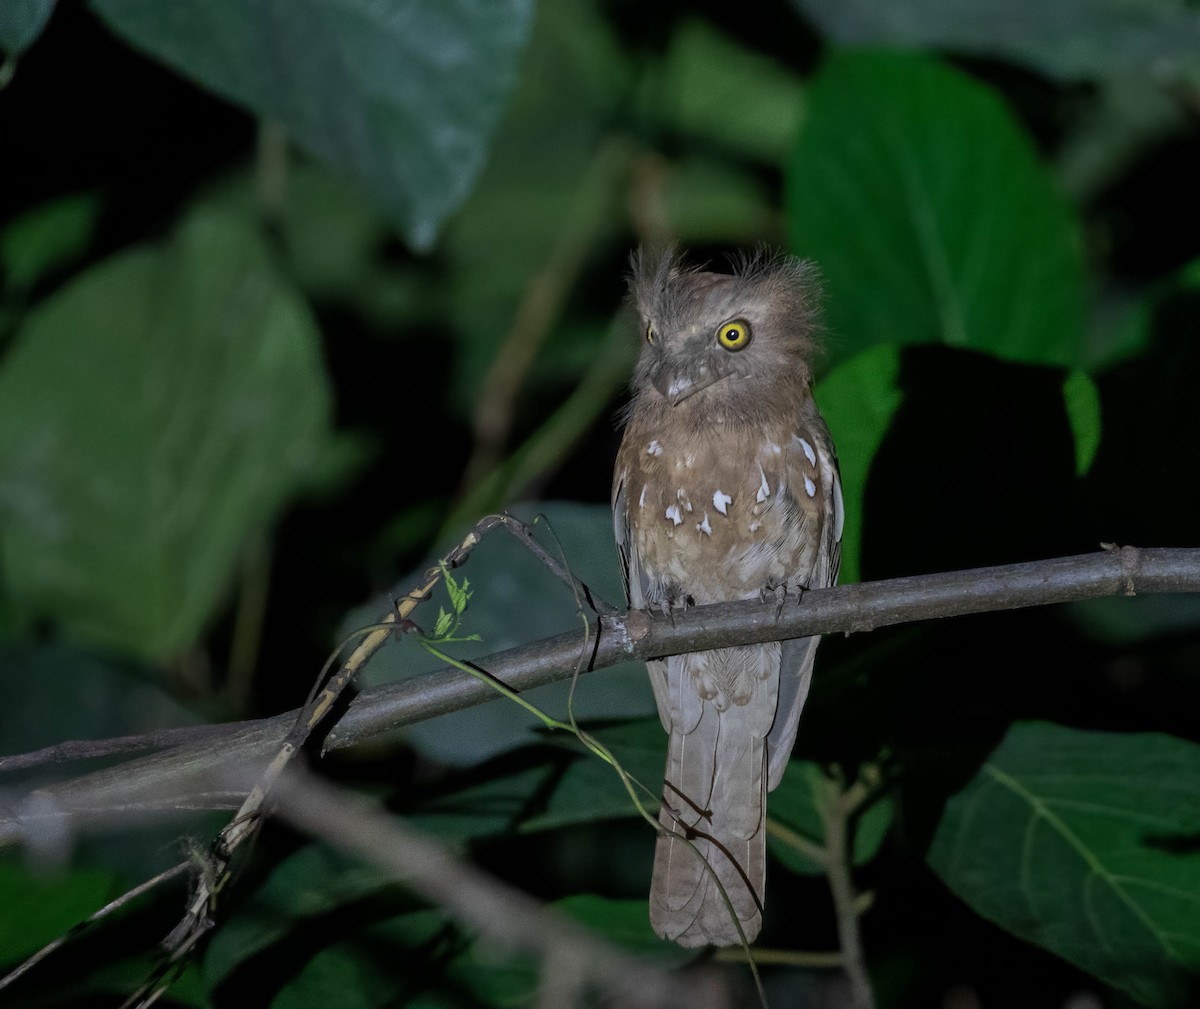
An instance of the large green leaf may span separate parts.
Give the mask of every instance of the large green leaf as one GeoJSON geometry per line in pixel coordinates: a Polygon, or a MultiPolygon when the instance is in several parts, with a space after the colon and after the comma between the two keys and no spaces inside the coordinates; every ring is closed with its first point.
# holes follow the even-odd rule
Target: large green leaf
{"type": "Polygon", "coordinates": [[[0,975],[5,967],[12,967],[92,914],[120,891],[117,878],[109,872],[85,869],[67,872],[40,871],[16,858],[8,856],[0,860],[0,975]]]}
{"type": "Polygon", "coordinates": [[[86,192],[58,198],[27,211],[8,224],[0,234],[0,268],[4,269],[4,284],[19,290],[28,288],[45,275],[77,258],[90,242],[102,207],[98,194],[86,192]]]}
{"type": "Polygon", "coordinates": [[[840,583],[853,583],[860,580],[862,521],[866,484],[872,460],[902,399],[897,383],[899,372],[899,352],[895,346],[881,346],[866,350],[835,368],[817,385],[816,396],[837,448],[845,514],[842,542],[840,583]]]}
{"type": "Polygon", "coordinates": [[[247,535],[265,530],[281,507],[325,465],[331,403],[313,322],[304,304],[277,279],[255,234],[231,219],[201,214],[165,246],[140,248],[111,258],[83,275],[28,317],[0,371],[0,537],[4,575],[14,601],[26,614],[52,617],[73,633],[155,659],[168,656],[192,643],[220,598],[247,535]]]}
{"type": "Polygon", "coordinates": [[[788,211],[793,248],[819,262],[826,280],[831,347],[841,357],[876,343],[944,342],[1028,362],[1071,365],[1082,355],[1083,303],[1079,228],[1075,216],[1037,160],[1034,150],[996,94],[964,75],[923,57],[885,52],[834,53],[816,77],[809,92],[809,109],[788,177],[788,211]]]}
{"type": "Polygon", "coordinates": [[[43,31],[53,11],[56,0],[5,0],[0,6],[0,53],[19,54],[33,44],[43,31]]]}
{"type": "Polygon", "coordinates": [[[483,166],[489,138],[516,76],[516,64],[532,22],[533,0],[295,0],[286,4],[258,0],[93,0],[94,9],[129,42],[262,117],[280,121],[302,146],[357,178],[386,209],[416,249],[429,248],[444,220],[463,200],[483,166]]]}
{"type": "Polygon", "coordinates": [[[931,47],[991,56],[1022,62],[1049,76],[1070,80],[1139,74],[1160,81],[1183,77],[1200,80],[1200,12],[1186,0],[1086,0],[1074,3],[1047,3],[1042,0],[1009,0],[1002,4],[980,0],[943,0],[934,4],[917,0],[891,0],[887,4],[863,0],[794,0],[832,38],[848,44],[884,44],[931,47]]]}
{"type": "Polygon", "coordinates": [[[948,803],[928,855],[929,863],[953,891],[979,913],[1017,935],[1050,949],[1150,1007],[1183,1006],[1187,985],[1200,976],[1200,772],[1200,746],[1159,734],[1124,735],[1073,730],[1045,723],[1017,723],[965,789],[948,803]]]}

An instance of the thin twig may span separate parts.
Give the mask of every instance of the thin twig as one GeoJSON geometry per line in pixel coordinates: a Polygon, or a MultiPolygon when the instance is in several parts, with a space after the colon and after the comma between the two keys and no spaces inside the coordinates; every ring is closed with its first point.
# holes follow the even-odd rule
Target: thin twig
{"type": "Polygon", "coordinates": [[[103,906],[65,933],[59,936],[28,958],[24,962],[0,979],[0,990],[4,989],[89,926],[101,920],[155,887],[186,872],[190,867],[190,862],[184,861],[141,883],[103,906]]]}
{"type": "Polygon", "coordinates": [[[615,616],[621,612],[602,598],[570,571],[566,564],[553,556],[535,538],[532,526],[507,513],[502,516],[502,526],[529,550],[543,565],[572,591],[578,603],[584,600],[596,612],[602,615],[615,616]]]}
{"type": "Polygon", "coordinates": [[[435,566],[427,570],[420,585],[398,601],[377,627],[370,629],[335,674],[322,686],[325,669],[274,757],[256,781],[233,818],[212,843],[200,871],[194,876],[192,893],[183,917],[162,942],[165,958],[127,1001],[128,1005],[146,1009],[166,991],[170,978],[214,925],[218,899],[231,877],[231,862],[238,847],[256,835],[261,826],[264,805],[283,772],[332,710],[346,687],[397,626],[402,628],[415,610],[429,596],[450,567],[461,566],[486,532],[502,522],[501,516],[487,516],[435,566]]]}

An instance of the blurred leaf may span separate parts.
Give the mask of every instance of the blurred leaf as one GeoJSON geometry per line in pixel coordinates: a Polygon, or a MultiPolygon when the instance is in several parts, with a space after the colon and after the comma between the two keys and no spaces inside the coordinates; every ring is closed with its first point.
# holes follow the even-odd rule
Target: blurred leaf
{"type": "Polygon", "coordinates": [[[784,65],[736,41],[705,22],[688,19],[673,34],[660,73],[646,78],[647,100],[653,104],[657,116],[675,131],[718,143],[746,157],[774,165],[782,165],[794,141],[803,108],[803,86],[799,78],[784,65]]]}
{"type": "MultiPolygon", "coordinates": [[[[603,760],[587,751],[573,735],[558,732],[545,734],[546,747],[522,752],[528,758],[515,765],[504,758],[479,770],[483,778],[461,788],[449,790],[420,804],[411,818],[420,828],[456,842],[514,832],[527,833],[637,816],[637,810],[614,769],[603,760]]],[[[651,795],[636,790],[643,803],[657,810],[657,790],[666,757],[666,736],[656,716],[608,725],[584,725],[585,732],[609,748],[628,775],[645,785],[651,795]]]]}
{"type": "Polygon", "coordinates": [[[1144,75],[1162,83],[1183,78],[1200,81],[1200,12],[1187,0],[1085,0],[1081,3],[1045,3],[1038,0],[1010,0],[1002,5],[980,0],[952,0],[936,3],[902,0],[882,4],[864,0],[795,0],[796,4],[830,37],[843,44],[885,44],[937,48],[1020,61],[1051,77],[1074,81],[1122,75],[1144,75]]]}
{"type": "Polygon", "coordinates": [[[1099,391],[1090,377],[1082,371],[1073,371],[1064,379],[1063,390],[1064,404],[1075,442],[1077,476],[1083,476],[1088,472],[1099,448],[1101,436],[1101,407],[1099,391]]]}
{"type": "Polygon", "coordinates": [[[1092,372],[1118,364],[1152,343],[1156,315],[1161,305],[1168,299],[1183,293],[1200,293],[1200,257],[1189,261],[1168,276],[1149,285],[1132,296],[1114,297],[1109,291],[1109,304],[1101,306],[1107,310],[1090,335],[1086,367],[1092,372]]]}
{"type": "MultiPolygon", "coordinates": [[[[437,970],[446,968],[446,959],[454,951],[447,948],[452,940],[444,914],[436,909],[395,916],[381,922],[367,923],[353,933],[336,937],[306,960],[296,975],[279,992],[271,1003],[272,1009],[309,1009],[313,1006],[328,1006],[340,1009],[375,1009],[399,1004],[410,1005],[401,995],[414,995],[430,984],[438,984],[437,970]],[[399,968],[407,963],[414,968],[414,977],[399,968]],[[418,955],[425,961],[424,966],[411,963],[418,955]]],[[[449,1006],[463,1005],[460,1000],[445,1002],[449,1006]]]]}
{"type": "Polygon", "coordinates": [[[948,803],[928,854],[929,863],[951,889],[980,914],[1021,937],[1049,949],[1150,1007],[1184,1006],[1187,973],[1200,970],[1200,806],[1200,746],[1160,734],[1127,735],[1073,730],[1048,723],[1016,723],[973,780],[948,803]]]}
{"type": "Polygon", "coordinates": [[[58,644],[14,645],[0,649],[0,689],[10,710],[21,712],[20,718],[0,718],[0,754],[20,754],[70,740],[111,738],[193,723],[196,718],[145,677],[144,671],[119,665],[112,660],[58,644]],[[63,697],[71,698],[71,704],[63,704],[63,697]]]}
{"type": "MultiPolygon", "coordinates": [[[[477,547],[468,561],[473,598],[460,632],[481,634],[480,643],[454,647],[456,658],[476,657],[563,632],[578,630],[583,648],[583,629],[572,593],[512,537],[498,530],[477,547]]],[[[562,556],[574,572],[603,598],[613,603],[623,599],[609,507],[545,501],[539,507],[519,506],[511,511],[528,521],[541,514],[537,534],[553,556],[562,556]]],[[[529,730],[541,724],[532,715],[498,695],[496,701],[403,728],[404,738],[433,759],[453,765],[473,764],[502,751],[531,741],[529,730]]],[[[582,676],[575,691],[575,714],[582,720],[646,714],[653,710],[653,700],[642,664],[629,663],[582,676]]],[[[437,664],[413,641],[377,652],[362,674],[366,686],[430,672],[437,664]]],[[[521,695],[556,717],[565,718],[570,684],[565,681],[526,692],[521,695]]],[[[343,624],[342,634],[375,621],[392,604],[385,598],[354,610],[343,624]]],[[[393,595],[408,593],[427,564],[400,580],[393,595]]],[[[437,610],[418,609],[413,618],[431,630],[437,610]]]]}
{"type": "Polygon", "coordinates": [[[684,156],[672,162],[664,177],[662,189],[662,209],[669,232],[685,243],[753,245],[782,231],[782,220],[773,204],[774,198],[752,172],[712,158],[684,156]]]}
{"type": "Polygon", "coordinates": [[[1099,82],[1090,103],[1072,123],[1054,155],[1056,177],[1063,190],[1077,206],[1087,206],[1107,187],[1117,183],[1121,175],[1163,138],[1186,129],[1186,114],[1177,97],[1152,79],[1137,77],[1116,77],[1099,82]]]}
{"type": "Polygon", "coordinates": [[[45,275],[73,261],[85,251],[91,240],[101,209],[99,195],[88,192],[58,198],[29,210],[8,224],[0,235],[0,266],[6,275],[8,286],[19,290],[28,288],[45,275]]]}
{"type": "Polygon", "coordinates": [[[1096,641],[1120,645],[1131,645],[1173,635],[1194,634],[1200,630],[1200,594],[1171,594],[1107,597],[1078,601],[1067,604],[1066,613],[1096,641]]]}
{"type": "Polygon", "coordinates": [[[54,9],[56,0],[5,0],[0,5],[0,51],[12,55],[18,55],[31,46],[42,33],[54,9]]]}
{"type": "MultiPolygon", "coordinates": [[[[543,809],[521,822],[520,829],[526,832],[638,815],[634,803],[615,770],[599,757],[583,750],[582,745],[564,734],[557,734],[553,740],[582,752],[556,780],[553,791],[542,795],[543,809]]],[[[634,780],[635,794],[653,816],[657,811],[658,797],[666,756],[667,736],[656,716],[605,727],[585,727],[588,734],[607,747],[626,773],[634,780]],[[636,786],[638,782],[648,791],[648,795],[636,786]]]]}
{"type": "MultiPolygon", "coordinates": [[[[768,815],[790,830],[801,835],[821,849],[825,844],[825,830],[822,810],[830,781],[818,765],[810,761],[790,760],[778,787],[768,797],[768,815]]],[[[893,802],[886,796],[867,805],[855,820],[853,836],[853,860],[855,865],[865,864],[877,853],[892,824],[894,813],[893,802]]],[[[768,847],[772,854],[791,871],[807,875],[824,875],[825,869],[800,850],[769,834],[768,847]]]]}
{"type": "Polygon", "coordinates": [[[204,956],[204,976],[212,988],[228,977],[235,967],[278,942],[283,941],[301,919],[316,917],[394,884],[383,872],[320,844],[310,843],[276,865],[265,881],[214,934],[204,956]]]}
{"type": "Polygon", "coordinates": [[[0,371],[0,528],[5,576],[15,603],[30,615],[52,616],[74,634],[156,660],[170,656],[194,641],[220,599],[246,537],[265,527],[328,460],[330,396],[313,323],[304,305],[277,279],[255,234],[230,219],[204,214],[190,221],[168,245],[127,251],[88,271],[29,315],[0,371]]]}
{"type": "Polygon", "coordinates": [[[644,898],[632,899],[613,899],[588,893],[570,896],[556,902],[554,906],[605,939],[628,950],[670,963],[684,963],[696,954],[658,937],[650,925],[647,902],[644,898]]]}
{"type": "MultiPolygon", "coordinates": [[[[592,255],[623,223],[621,210],[631,150],[626,139],[610,134],[631,74],[627,56],[594,0],[542,0],[511,106],[496,137],[478,185],[447,227],[443,248],[452,272],[441,326],[451,325],[459,340],[452,404],[464,416],[473,410],[483,380],[527,290],[536,283],[544,296],[582,256],[592,255]]],[[[577,363],[557,354],[566,341],[540,346],[536,363],[563,381],[579,373],[587,358],[577,363]]],[[[622,278],[613,275],[610,305],[618,305],[623,293],[622,278]]]]}
{"type": "Polygon", "coordinates": [[[237,0],[92,0],[92,6],[112,28],[134,45],[263,118],[279,120],[303,147],[357,179],[387,210],[416,250],[431,248],[446,217],[460,205],[484,165],[488,142],[516,76],[517,62],[532,23],[533,0],[305,0],[285,5],[237,0]]]}
{"type": "Polygon", "coordinates": [[[27,864],[20,858],[9,855],[0,859],[0,967],[12,967],[95,912],[119,892],[117,879],[108,872],[82,869],[66,872],[38,871],[37,867],[27,864]]]}
{"type": "Polygon", "coordinates": [[[881,52],[834,53],[814,80],[809,92],[810,109],[788,177],[788,210],[794,251],[817,260],[827,283],[829,325],[835,349],[844,356],[876,343],[944,342],[1027,362],[1072,365],[1082,356],[1082,268],[1078,222],[998,96],[962,74],[922,57],[881,52]]]}
{"type": "Polygon", "coordinates": [[[839,582],[847,584],[861,580],[860,560],[865,492],[871,462],[902,399],[897,383],[899,371],[899,352],[895,346],[880,346],[862,352],[831,371],[817,386],[815,394],[837,449],[845,512],[839,582]]]}

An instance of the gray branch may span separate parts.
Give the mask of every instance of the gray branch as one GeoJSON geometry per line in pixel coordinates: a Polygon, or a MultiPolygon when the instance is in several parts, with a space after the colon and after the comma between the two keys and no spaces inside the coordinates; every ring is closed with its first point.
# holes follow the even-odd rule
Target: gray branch
{"type": "MultiPolygon", "coordinates": [[[[472,661],[474,665],[519,692],[572,676],[576,669],[597,670],[626,661],[730,645],[835,633],[856,633],[902,623],[1118,595],[1200,592],[1200,549],[1138,549],[1126,547],[1080,556],[813,590],[797,601],[740,602],[693,608],[670,617],[638,611],[592,618],[586,643],[582,628],[472,661]]],[[[61,837],[68,816],[73,827],[96,820],[185,810],[236,808],[298,718],[294,711],[271,718],[155,734],[146,744],[166,748],[107,769],[55,784],[0,808],[0,847],[61,837]]],[[[325,750],[353,746],[395,728],[498,698],[493,687],[459,670],[442,668],[404,682],[368,690],[357,697],[325,740],[325,750]]]]}

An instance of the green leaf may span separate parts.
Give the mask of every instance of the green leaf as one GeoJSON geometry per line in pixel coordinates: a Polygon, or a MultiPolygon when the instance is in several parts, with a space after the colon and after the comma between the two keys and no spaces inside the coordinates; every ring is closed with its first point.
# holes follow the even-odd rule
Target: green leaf
{"type": "Polygon", "coordinates": [[[237,0],[93,0],[93,7],[113,29],[137,47],[261,117],[280,121],[300,145],[358,180],[390,214],[416,250],[429,249],[446,217],[461,204],[482,169],[490,136],[516,77],[517,61],[532,24],[533,0],[299,0],[285,5],[237,0]]]}
{"type": "Polygon", "coordinates": [[[638,954],[644,954],[669,963],[682,963],[692,958],[694,954],[658,937],[650,925],[647,902],[644,898],[632,899],[612,899],[593,894],[577,894],[558,901],[553,905],[592,931],[613,943],[638,954]]]}
{"type": "Polygon", "coordinates": [[[395,883],[384,873],[320,844],[308,844],[279,863],[264,882],[214,934],[203,960],[204,977],[213,988],[240,964],[285,939],[298,922],[315,918],[336,908],[376,893],[395,883]]]}
{"type": "MultiPolygon", "coordinates": [[[[411,818],[420,828],[455,842],[520,831],[526,833],[637,816],[637,810],[614,769],[566,732],[545,735],[547,745],[514,767],[502,758],[493,766],[480,769],[485,778],[422,803],[411,818]]],[[[657,787],[662,778],[667,738],[656,716],[601,726],[583,726],[586,732],[609,749],[627,773],[645,785],[651,795],[636,791],[652,813],[657,810],[657,787]]]]}
{"type": "Polygon", "coordinates": [[[469,580],[465,578],[460,582],[454,578],[448,569],[443,565],[442,570],[447,593],[451,601],[455,614],[460,617],[466,609],[472,594],[469,590],[469,580]]]}
{"type": "MultiPolygon", "coordinates": [[[[11,711],[20,711],[20,717],[0,718],[0,754],[21,754],[70,740],[99,739],[132,735],[195,722],[196,718],[161,689],[146,680],[145,671],[121,665],[112,659],[56,643],[36,646],[16,644],[0,649],[0,688],[11,711]],[[63,704],[64,696],[73,699],[71,704],[63,704]]],[[[136,845],[123,840],[123,850],[136,849],[136,845]]]]}
{"type": "Polygon", "coordinates": [[[852,583],[860,580],[862,524],[866,485],[871,462],[903,397],[897,385],[899,370],[899,352],[895,346],[881,346],[864,351],[831,371],[817,386],[815,395],[837,448],[845,514],[839,582],[852,583]]]}
{"type": "Polygon", "coordinates": [[[1078,4],[1045,3],[1040,0],[1011,0],[1001,5],[982,0],[945,0],[936,4],[914,0],[892,0],[884,5],[867,0],[794,0],[828,36],[844,44],[884,44],[925,48],[931,47],[1020,61],[1051,77],[1068,80],[1141,75],[1161,83],[1182,78],[1200,81],[1200,13],[1186,0],[1138,0],[1132,3],[1095,0],[1078,4]]]}
{"type": "Polygon", "coordinates": [[[3,269],[9,286],[18,290],[27,288],[46,274],[69,263],[83,253],[90,242],[101,210],[101,201],[96,193],[80,193],[59,198],[31,209],[8,224],[0,235],[0,265],[3,269]]]}
{"type": "Polygon", "coordinates": [[[5,0],[0,6],[0,50],[11,55],[18,55],[31,46],[42,33],[53,11],[56,0],[5,0]]]}
{"type": "Polygon", "coordinates": [[[246,538],[267,528],[287,502],[310,483],[327,459],[331,403],[314,324],[304,304],[276,277],[255,234],[232,219],[200,214],[163,247],[144,247],[121,254],[88,271],[28,316],[0,370],[0,530],[4,574],[15,604],[30,616],[52,616],[72,634],[158,660],[194,642],[220,600],[246,538]]]}
{"type": "MultiPolygon", "coordinates": [[[[540,0],[532,38],[522,60],[522,74],[477,187],[448,225],[441,250],[454,277],[439,324],[458,335],[452,406],[466,416],[475,408],[481,385],[531,283],[554,296],[554,287],[577,270],[581,259],[620,234],[633,150],[628,141],[612,134],[632,77],[629,57],[596,0],[540,0]]],[[[555,368],[560,382],[579,372],[558,351],[551,333],[538,355],[538,365],[555,368]]],[[[611,305],[622,296],[620,278],[612,276],[611,305]]]]}
{"type": "Polygon", "coordinates": [[[1075,445],[1077,475],[1084,476],[1090,468],[1099,447],[1101,435],[1101,407],[1099,391],[1090,377],[1082,371],[1074,371],[1066,376],[1063,385],[1064,404],[1074,439],[1075,445]]]}
{"type": "Polygon", "coordinates": [[[116,895],[118,884],[112,873],[95,870],[76,870],[68,872],[38,871],[36,867],[25,864],[18,858],[7,856],[0,860],[0,967],[15,965],[92,914],[116,895]]]}
{"type": "Polygon", "coordinates": [[[453,617],[443,608],[439,608],[438,616],[435,624],[434,637],[439,638],[445,637],[450,631],[453,621],[453,617]]]}
{"type": "MultiPolygon", "coordinates": [[[[306,959],[296,976],[283,987],[271,1003],[272,1009],[309,1009],[313,1006],[331,1006],[340,1009],[381,1009],[399,1004],[414,1004],[399,998],[421,992],[426,983],[433,983],[457,941],[447,932],[445,915],[439,910],[425,910],[393,917],[381,922],[369,923],[352,933],[337,938],[306,959]]],[[[462,1005],[459,1000],[431,1004],[462,1005]]]]}
{"type": "MultiPolygon", "coordinates": [[[[522,831],[553,829],[567,825],[638,816],[634,802],[612,766],[586,750],[572,738],[564,734],[553,737],[555,742],[582,751],[580,757],[572,762],[557,780],[553,791],[545,795],[543,809],[519,823],[522,831]]],[[[603,727],[586,729],[589,735],[607,747],[626,773],[647,790],[635,787],[635,794],[653,816],[657,813],[659,792],[666,757],[667,737],[658,718],[652,717],[603,727]]]]}
{"type": "MultiPolygon", "coordinates": [[[[584,645],[583,628],[572,593],[512,536],[496,530],[474,549],[468,561],[472,595],[469,629],[481,635],[479,645],[455,649],[454,657],[471,658],[534,641],[558,633],[578,630],[581,649],[584,645]]],[[[575,573],[604,599],[615,604],[623,599],[609,506],[544,501],[538,507],[518,506],[510,510],[527,521],[543,515],[536,528],[539,539],[553,555],[562,557],[575,573]]],[[[541,723],[514,703],[502,699],[403,728],[404,737],[432,758],[453,765],[473,765],[501,751],[530,742],[530,731],[541,723]]],[[[575,694],[575,711],[580,720],[644,715],[654,710],[650,686],[642,663],[628,663],[580,677],[575,694]]],[[[376,684],[427,673],[436,667],[414,640],[377,652],[362,673],[363,684],[376,684]]],[[[521,695],[554,716],[565,719],[570,683],[562,682],[526,692],[521,695]]],[[[376,620],[392,605],[386,596],[352,612],[338,637],[376,620]]],[[[394,599],[412,590],[428,562],[400,580],[390,596],[394,599]]],[[[419,607],[412,618],[426,627],[433,614],[419,607]]],[[[458,529],[455,541],[466,531],[458,529]]]]}
{"type": "Polygon", "coordinates": [[[1164,1008],[1184,1005],[1188,981],[1200,968],[1200,823],[1200,746],[1160,734],[1119,734],[1073,730],[1046,723],[1016,723],[973,780],[947,804],[927,859],[948,886],[977,912],[1015,934],[1053,951],[1148,1006],[1164,1008]]]}
{"type": "MultiPolygon", "coordinates": [[[[825,846],[824,807],[828,799],[830,782],[820,766],[810,761],[790,760],[778,787],[768,797],[768,814],[772,819],[819,848],[825,846]]],[[[878,852],[893,822],[895,809],[890,798],[882,797],[865,806],[853,820],[853,861],[855,865],[865,864],[878,852]]],[[[810,858],[802,848],[789,843],[778,835],[768,834],[768,848],[779,861],[794,872],[809,875],[823,875],[825,868],[810,858]]]]}
{"type": "Polygon", "coordinates": [[[1072,621],[1096,641],[1122,646],[1153,641],[1154,639],[1200,632],[1200,594],[1180,593],[1096,598],[1069,603],[1064,609],[1072,621]]]}
{"type": "Polygon", "coordinates": [[[781,165],[793,143],[803,109],[803,83],[790,69],[700,20],[687,20],[674,32],[659,74],[647,74],[644,81],[645,99],[669,129],[720,144],[744,156],[770,164],[781,165]]]}
{"type": "Polygon", "coordinates": [[[1077,220],[1005,106],[993,92],[960,73],[925,58],[884,52],[843,52],[830,57],[810,86],[809,109],[787,180],[789,225],[794,251],[817,260],[825,277],[831,346],[841,358],[874,344],[940,342],[1034,363],[1072,365],[1082,356],[1083,308],[1081,245],[1077,220]]]}

